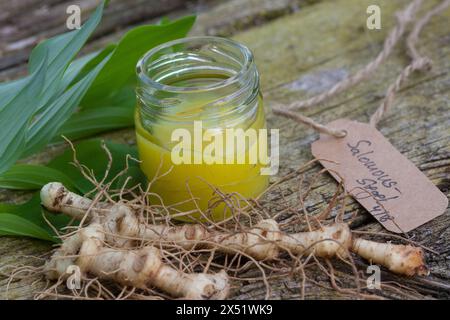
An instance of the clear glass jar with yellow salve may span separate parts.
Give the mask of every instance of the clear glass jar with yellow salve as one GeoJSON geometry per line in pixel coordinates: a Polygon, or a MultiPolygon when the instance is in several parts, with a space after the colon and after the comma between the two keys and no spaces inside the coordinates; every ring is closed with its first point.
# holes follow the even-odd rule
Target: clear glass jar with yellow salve
{"type": "Polygon", "coordinates": [[[259,76],[250,50],[241,44],[228,39],[216,37],[194,37],[172,41],[154,48],[144,55],[137,64],[138,85],[137,90],[137,105],[135,116],[137,143],[142,170],[150,181],[159,176],[151,185],[150,191],[159,195],[166,206],[173,205],[178,211],[191,212],[190,217],[201,219],[200,211],[217,221],[229,217],[232,212],[227,205],[210,206],[214,186],[224,193],[236,193],[245,198],[255,197],[268,186],[268,175],[263,175],[261,169],[267,161],[267,137],[266,124],[259,84],[259,76]],[[196,202],[188,200],[194,198],[196,202]]]}

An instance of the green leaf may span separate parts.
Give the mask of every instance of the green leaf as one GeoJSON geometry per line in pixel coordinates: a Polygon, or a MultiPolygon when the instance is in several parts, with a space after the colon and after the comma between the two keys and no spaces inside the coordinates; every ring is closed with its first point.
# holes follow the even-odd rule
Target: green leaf
{"type": "MultiPolygon", "coordinates": [[[[90,19],[85,23],[81,29],[55,37],[41,43],[32,51],[29,61],[29,67],[30,75],[23,79],[10,83],[0,84],[0,135],[1,139],[0,144],[0,173],[4,172],[19,158],[23,155],[24,145],[29,136],[26,128],[38,110],[46,108],[49,101],[57,99],[57,95],[65,89],[59,85],[65,81],[60,81],[64,72],[72,59],[83,45],[100,21],[103,10],[104,3],[102,2],[90,19]]],[[[61,105],[64,101],[55,102],[61,105]]],[[[52,103],[50,107],[56,105],[52,103]]]]}
{"type": "Polygon", "coordinates": [[[86,109],[74,114],[64,125],[57,136],[63,135],[70,140],[74,140],[90,136],[106,131],[122,128],[130,127],[134,125],[133,108],[113,107],[100,107],[96,108],[86,109]]]}
{"type": "MultiPolygon", "coordinates": [[[[111,93],[106,101],[108,104],[103,104],[103,106],[129,108],[130,112],[134,112],[134,109],[136,105],[136,95],[135,90],[136,86],[134,77],[128,80],[127,83],[117,90],[111,93]]],[[[102,106],[100,103],[105,103],[105,101],[103,100],[99,102],[98,107],[102,106]]],[[[87,109],[89,108],[84,108],[87,109]]]]}
{"type": "Polygon", "coordinates": [[[83,69],[94,60],[98,58],[98,56],[103,52],[92,52],[80,58],[74,60],[70,63],[65,72],[61,80],[61,86],[66,88],[75,83],[79,80],[80,74],[83,69]]]}
{"type": "MultiPolygon", "coordinates": [[[[57,231],[66,226],[72,220],[67,216],[60,214],[49,214],[40,206],[40,196],[38,191],[31,200],[20,205],[0,203],[0,235],[10,235],[27,236],[45,240],[57,242],[54,230],[47,224],[47,219],[57,231]]],[[[69,149],[49,163],[49,166],[25,165],[17,165],[0,177],[0,185],[18,188],[34,188],[51,180],[61,182],[71,189],[85,193],[91,191],[94,186],[86,180],[76,167],[71,164],[73,157],[73,151],[69,149]]],[[[108,157],[102,147],[102,140],[84,140],[77,144],[75,148],[79,162],[92,170],[98,180],[104,176],[108,161],[108,157]]],[[[106,147],[110,150],[113,161],[106,181],[107,183],[125,168],[127,155],[137,158],[137,147],[105,141],[106,147]]],[[[130,159],[128,172],[114,182],[113,187],[120,188],[130,176],[127,186],[133,186],[140,182],[144,188],[147,182],[145,176],[139,168],[137,163],[130,159]]]]}
{"type": "Polygon", "coordinates": [[[84,107],[94,107],[100,104],[107,105],[111,105],[109,98],[111,94],[125,85],[132,79],[135,84],[135,69],[138,59],[153,47],[168,41],[180,38],[185,36],[192,26],[195,20],[195,16],[188,16],[172,22],[160,25],[148,25],[134,28],[125,34],[114,50],[113,55],[95,81],[80,104],[84,107]]]}
{"type": "MultiPolygon", "coordinates": [[[[57,181],[62,183],[71,190],[85,193],[91,190],[93,186],[80,172],[73,164],[73,153],[71,149],[67,149],[64,153],[51,161],[47,166],[23,164],[17,164],[0,176],[0,187],[9,189],[26,190],[33,190],[38,189],[47,183],[53,181],[57,181]]],[[[108,157],[105,151],[102,147],[102,141],[98,139],[86,140],[75,145],[75,148],[78,161],[94,172],[97,179],[101,179],[105,173],[108,162],[108,157]]],[[[110,180],[126,167],[127,154],[137,160],[137,151],[136,147],[123,144],[119,144],[107,141],[105,144],[112,156],[113,161],[106,183],[110,180]]],[[[144,177],[140,171],[138,162],[130,159],[128,163],[131,170],[126,175],[132,177],[134,181],[143,182],[144,177]]],[[[4,204],[0,204],[0,209],[4,204]]],[[[10,209],[5,210],[10,212],[10,209]]]]}
{"type": "Polygon", "coordinates": [[[164,25],[169,24],[171,20],[167,17],[162,17],[159,22],[160,25],[164,25]]]}
{"type": "Polygon", "coordinates": [[[141,184],[141,186],[144,190],[147,186],[148,182],[148,180],[145,175],[142,171],[139,166],[135,165],[134,166],[130,166],[126,174],[122,175],[119,179],[116,180],[115,187],[116,189],[120,189],[123,187],[131,188],[139,184],[141,184]]]}
{"type": "MultiPolygon", "coordinates": [[[[135,67],[139,58],[151,48],[161,43],[174,39],[185,36],[193,24],[195,17],[187,17],[171,23],[167,18],[161,26],[150,25],[136,28],[127,33],[117,45],[111,45],[104,49],[107,53],[112,52],[112,56],[86,94],[81,103],[82,110],[75,114],[63,127],[60,133],[73,139],[77,139],[114,129],[130,127],[134,124],[133,115],[136,102],[135,89],[136,82],[135,67]],[[115,107],[103,114],[107,107],[115,107]]],[[[97,62],[93,60],[84,67],[80,74],[87,72],[97,62]]],[[[98,60],[106,52],[102,52],[96,59],[98,60]]]]}
{"type": "MultiPolygon", "coordinates": [[[[128,32],[117,45],[111,44],[101,51],[71,62],[100,21],[104,5],[103,1],[81,29],[52,38],[41,43],[32,51],[29,61],[30,76],[20,80],[0,85],[0,135],[2,139],[0,143],[0,173],[5,171],[18,159],[36,152],[52,139],[81,103],[81,108],[102,106],[130,108],[129,113],[117,109],[113,110],[111,116],[100,121],[95,126],[93,120],[87,124],[88,129],[82,135],[80,130],[73,134],[79,137],[133,125],[132,113],[135,103],[134,87],[136,82],[134,72],[137,61],[146,51],[158,44],[185,36],[196,18],[188,17],[172,22],[164,21],[164,24],[138,27],[128,32]]],[[[79,114],[68,127],[68,131],[74,130],[73,124],[93,116],[98,118],[98,114],[79,114]]]]}
{"type": "MultiPolygon", "coordinates": [[[[41,206],[40,195],[37,191],[30,200],[20,204],[16,204],[0,203],[0,212],[6,212],[6,213],[19,215],[23,218],[28,220],[33,223],[39,225],[41,228],[51,230],[51,229],[42,217],[42,214],[45,212],[41,206]]],[[[57,228],[64,226],[66,226],[68,221],[71,219],[63,215],[49,215],[49,221],[57,228]],[[63,217],[63,219],[59,218],[63,217]]]]}
{"type": "Polygon", "coordinates": [[[41,93],[46,75],[45,67],[47,63],[45,58],[38,68],[29,76],[25,79],[0,85],[0,91],[8,90],[10,92],[5,99],[0,102],[0,160],[0,174],[6,170],[20,157],[25,139],[25,130],[29,120],[37,108],[36,100],[41,93]]]}
{"type": "Polygon", "coordinates": [[[73,61],[69,67],[67,71],[70,71],[71,73],[68,77],[66,76],[67,72],[65,73],[64,77],[71,78],[72,82],[73,83],[78,81],[85,76],[91,71],[99,64],[108,56],[113,52],[116,47],[116,44],[110,44],[101,50],[87,56],[82,57],[73,61]]]}
{"type": "Polygon", "coordinates": [[[39,239],[48,241],[57,242],[51,233],[26,219],[22,218],[21,216],[7,213],[0,213],[0,236],[26,236],[39,239]]]}
{"type": "MultiPolygon", "coordinates": [[[[75,148],[78,161],[93,171],[95,176],[99,180],[104,176],[108,161],[108,157],[102,147],[102,141],[97,139],[82,141],[74,146],[75,148]]],[[[71,149],[68,149],[60,156],[51,161],[47,166],[65,173],[70,178],[72,182],[81,193],[86,193],[92,190],[94,186],[82,176],[78,169],[71,164],[73,160],[73,153],[71,149]]],[[[131,155],[133,158],[137,158],[137,150],[135,146],[114,143],[106,141],[106,146],[110,151],[113,159],[113,163],[109,172],[107,182],[109,181],[121,171],[125,168],[127,154],[131,155]]],[[[136,166],[136,162],[130,160],[130,165],[134,163],[136,166]]]]}
{"type": "Polygon", "coordinates": [[[30,127],[27,132],[26,146],[25,155],[29,155],[37,151],[48,143],[53,138],[60,128],[70,117],[95,78],[111,56],[109,55],[87,75],[69,89],[52,103],[43,113],[39,115],[37,119],[30,127]]]}
{"type": "Polygon", "coordinates": [[[42,98],[40,108],[43,108],[47,102],[54,98],[57,93],[63,92],[66,88],[67,83],[61,80],[65,71],[74,57],[83,46],[92,33],[98,25],[102,16],[105,3],[103,0],[90,17],[80,29],[59,35],[44,41],[39,44],[33,49],[29,58],[29,64],[28,66],[30,73],[33,73],[43,61],[46,52],[48,52],[47,76],[44,83],[44,94],[42,98]]]}
{"type": "Polygon", "coordinates": [[[7,104],[11,102],[11,101],[17,94],[18,90],[20,90],[20,88],[24,88],[28,85],[30,81],[30,77],[29,76],[21,79],[3,83],[0,84],[0,97],[2,97],[2,101],[0,105],[0,112],[5,108],[7,104]]]}
{"type": "MultiPolygon", "coordinates": [[[[41,237],[42,233],[38,234],[26,234],[26,236],[57,242],[58,240],[54,236],[56,235],[52,227],[58,230],[69,225],[71,218],[65,215],[49,213],[40,206],[40,197],[39,192],[36,192],[30,200],[24,203],[16,205],[14,204],[10,204],[0,203],[0,230],[8,229],[9,231],[8,235],[20,235],[21,228],[14,228],[10,218],[1,219],[3,214],[18,216],[20,219],[12,218],[13,221],[17,221],[22,219],[26,221],[36,229],[41,231],[45,231],[48,237],[46,238],[41,237]],[[53,226],[49,227],[48,221],[53,226]],[[46,218],[43,217],[44,213],[46,218]]],[[[3,233],[0,231],[0,235],[3,233]]]]}
{"type": "Polygon", "coordinates": [[[0,188],[20,190],[34,190],[39,189],[46,184],[53,181],[57,181],[63,183],[68,188],[75,191],[75,189],[71,181],[65,174],[58,170],[40,165],[21,164],[17,164],[4,173],[0,175],[0,188]]]}

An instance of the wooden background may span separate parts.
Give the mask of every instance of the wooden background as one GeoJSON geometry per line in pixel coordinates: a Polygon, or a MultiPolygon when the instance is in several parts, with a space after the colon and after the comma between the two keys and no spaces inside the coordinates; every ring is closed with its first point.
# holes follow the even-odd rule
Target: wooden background
{"type": "MultiPolygon", "coordinates": [[[[156,21],[162,16],[175,17],[197,12],[198,18],[192,35],[215,35],[230,36],[253,49],[261,76],[261,84],[266,103],[269,127],[280,128],[280,175],[286,174],[312,159],[310,145],[319,135],[307,127],[269,113],[270,101],[278,101],[286,103],[312,95],[325,89],[362,67],[382,49],[383,40],[394,23],[393,13],[409,2],[405,0],[343,0],[329,1],[285,0],[215,0],[211,1],[151,0],[112,0],[97,31],[83,52],[92,51],[117,38],[132,26],[156,21]],[[382,29],[371,31],[366,28],[366,7],[372,3],[381,6],[382,29]]],[[[434,60],[434,71],[425,75],[414,75],[399,93],[395,103],[396,112],[389,112],[379,125],[381,131],[395,147],[427,175],[440,190],[448,196],[450,183],[450,9],[433,18],[424,31],[419,44],[419,50],[434,60]]],[[[17,78],[25,73],[27,58],[32,47],[42,39],[65,31],[65,11],[68,4],[80,4],[85,19],[98,2],[94,0],[74,1],[52,0],[0,0],[0,81],[17,78]]],[[[407,279],[382,271],[383,290],[376,293],[387,298],[399,299],[450,298],[450,213],[448,209],[445,214],[408,234],[414,240],[434,250],[439,254],[426,253],[431,272],[429,277],[407,279]]],[[[311,108],[303,113],[325,123],[341,117],[365,122],[379,104],[388,85],[409,61],[402,43],[373,77],[322,105],[311,108]]],[[[4,237],[0,239],[0,268],[12,264],[37,264],[30,256],[46,253],[51,247],[45,242],[21,238],[4,237]]],[[[354,297],[331,288],[328,277],[316,269],[306,269],[307,278],[305,293],[307,299],[341,299],[354,297]]],[[[0,278],[0,298],[17,299],[32,298],[35,292],[45,285],[39,277],[12,283],[6,293],[7,278],[0,278]]],[[[322,175],[307,202],[307,209],[314,212],[324,206],[336,188],[336,184],[328,175],[322,175]]],[[[300,295],[300,282],[292,279],[271,280],[272,299],[298,299],[300,295]]],[[[357,213],[357,218],[352,224],[353,229],[372,231],[383,231],[382,227],[363,209],[356,203],[350,203],[346,215],[357,213]]],[[[234,299],[256,299],[265,297],[264,284],[244,282],[232,293],[234,299]]],[[[352,287],[354,280],[346,265],[336,264],[339,285],[352,287]]],[[[59,147],[50,147],[27,162],[44,163],[63,150],[59,147]]],[[[134,143],[133,129],[103,135],[121,142],[134,143]]],[[[29,196],[0,189],[0,201],[19,202],[29,196]]],[[[286,198],[295,197],[296,182],[285,185],[282,193],[286,198]]],[[[428,0],[420,13],[439,2],[428,0]]],[[[366,262],[356,259],[359,270],[365,270],[366,262]]],[[[320,166],[316,165],[306,174],[311,175],[319,170],[320,166]]],[[[274,201],[282,196],[278,190],[271,195],[274,201]]],[[[256,274],[257,270],[250,270],[249,275],[256,274]]]]}

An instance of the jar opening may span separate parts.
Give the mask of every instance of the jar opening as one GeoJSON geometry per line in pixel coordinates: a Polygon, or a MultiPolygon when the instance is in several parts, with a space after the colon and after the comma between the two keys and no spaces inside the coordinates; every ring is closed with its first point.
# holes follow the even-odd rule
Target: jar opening
{"type": "Polygon", "coordinates": [[[251,51],[246,47],[230,39],[204,36],[184,38],[165,43],[154,48],[145,54],[139,61],[137,65],[137,74],[140,81],[153,89],[169,92],[180,92],[187,93],[199,91],[208,91],[236,85],[245,80],[246,76],[251,70],[253,63],[253,57],[251,51]]]}
{"type": "Polygon", "coordinates": [[[205,128],[221,128],[237,126],[245,126],[253,120],[256,116],[259,92],[259,76],[250,50],[244,46],[232,40],[218,37],[193,37],[180,39],[163,44],[151,50],[141,58],[137,65],[138,85],[136,90],[139,118],[143,128],[150,131],[163,124],[167,127],[174,125],[188,127],[192,125],[193,121],[202,121],[205,128]]]}

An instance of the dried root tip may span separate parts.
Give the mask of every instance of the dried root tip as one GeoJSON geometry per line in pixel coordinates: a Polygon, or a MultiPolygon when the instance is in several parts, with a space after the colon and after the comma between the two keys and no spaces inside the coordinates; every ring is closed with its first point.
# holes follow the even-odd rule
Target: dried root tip
{"type": "Polygon", "coordinates": [[[329,257],[339,256],[344,257],[348,254],[352,241],[352,237],[351,232],[347,224],[343,223],[338,223],[333,225],[323,227],[318,230],[310,232],[305,232],[294,234],[287,234],[282,236],[281,242],[281,246],[287,249],[294,254],[306,254],[313,253],[317,256],[331,258],[329,257]]]}
{"type": "Polygon", "coordinates": [[[70,216],[76,219],[82,219],[91,204],[92,203],[90,199],[83,197],[71,192],[65,188],[63,184],[56,182],[51,182],[42,187],[40,194],[41,202],[44,207],[51,211],[57,212],[61,212],[70,216]]]}
{"type": "Polygon", "coordinates": [[[424,251],[420,248],[409,245],[397,245],[389,243],[379,243],[359,238],[353,240],[352,251],[375,264],[379,264],[387,268],[392,272],[409,276],[420,275],[428,275],[429,272],[424,261],[424,251]]]}
{"type": "Polygon", "coordinates": [[[81,231],[83,242],[76,263],[84,274],[89,273],[101,278],[112,280],[123,285],[143,288],[154,286],[174,297],[180,297],[188,299],[223,299],[227,297],[229,290],[228,277],[224,271],[215,274],[193,273],[185,273],[164,264],[160,256],[160,252],[157,248],[149,246],[136,250],[121,250],[102,247],[105,235],[100,224],[92,224],[81,231]]]}

